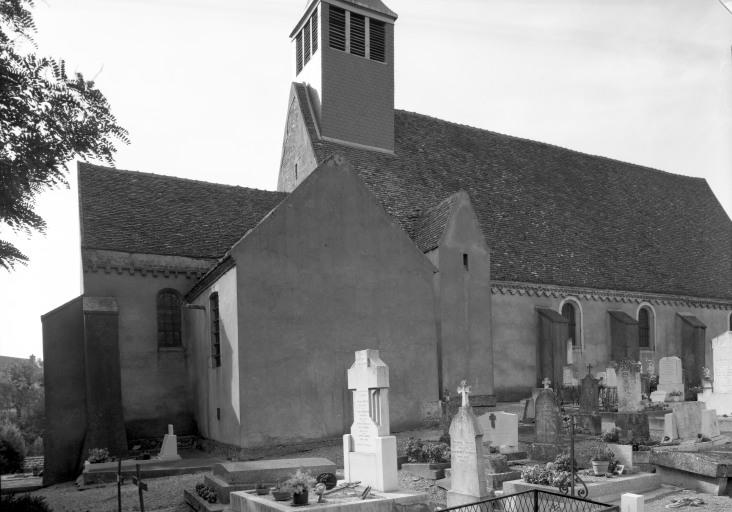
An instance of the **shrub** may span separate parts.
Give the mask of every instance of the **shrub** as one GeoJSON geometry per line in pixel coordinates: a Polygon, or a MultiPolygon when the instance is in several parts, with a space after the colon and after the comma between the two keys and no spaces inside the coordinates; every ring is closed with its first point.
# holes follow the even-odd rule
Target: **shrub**
{"type": "Polygon", "coordinates": [[[43,439],[40,435],[34,439],[28,451],[28,455],[33,456],[40,456],[44,455],[44,450],[43,439]]]}
{"type": "Polygon", "coordinates": [[[547,469],[539,465],[535,465],[531,466],[528,466],[522,470],[521,475],[522,479],[528,483],[538,484],[539,485],[552,485],[554,477],[554,473],[551,469],[547,469]]]}
{"type": "Polygon", "coordinates": [[[442,442],[427,442],[417,438],[410,437],[405,447],[405,453],[409,463],[442,463],[450,461],[450,448],[449,444],[442,442]]]}
{"type": "Polygon", "coordinates": [[[215,490],[209,487],[202,483],[198,483],[195,487],[196,493],[203,499],[209,503],[216,503],[217,497],[215,490]]]}
{"type": "Polygon", "coordinates": [[[3,495],[0,499],[0,509],[4,512],[52,512],[52,510],[46,502],[44,497],[38,496],[32,496],[28,494],[21,495],[3,495]]]}
{"type": "Polygon", "coordinates": [[[105,448],[92,448],[88,450],[88,461],[91,463],[101,463],[106,462],[110,460],[109,455],[109,450],[105,448]]]}
{"type": "Polygon", "coordinates": [[[17,426],[9,423],[0,424],[0,474],[14,473],[22,471],[23,463],[26,453],[26,446],[22,435],[17,426]]]}
{"type": "MultiPolygon", "coordinates": [[[[556,457],[553,463],[553,469],[559,472],[570,472],[572,468],[571,469],[570,455],[567,453],[562,453],[556,457]]],[[[575,459],[574,464],[575,469],[577,469],[577,463],[575,459]]]]}

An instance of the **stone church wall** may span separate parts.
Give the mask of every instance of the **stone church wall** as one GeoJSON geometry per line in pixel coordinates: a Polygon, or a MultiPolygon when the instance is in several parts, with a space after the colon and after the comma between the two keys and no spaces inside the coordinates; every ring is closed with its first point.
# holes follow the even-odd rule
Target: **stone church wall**
{"type": "Polygon", "coordinates": [[[436,347],[432,282],[435,269],[379,206],[378,202],[349,169],[330,162],[315,171],[253,231],[233,247],[231,254],[236,262],[241,406],[241,431],[239,447],[252,447],[341,436],[351,424],[351,394],[346,387],[346,370],[353,361],[354,350],[377,348],[390,368],[390,405],[392,429],[420,426],[426,411],[435,410],[438,398],[436,347]]]}
{"type": "MultiPolygon", "coordinates": [[[[162,272],[155,275],[147,274],[97,270],[84,272],[84,295],[116,298],[119,308],[119,344],[123,411],[128,439],[159,437],[166,431],[166,425],[172,422],[178,434],[189,434],[197,432],[191,411],[192,402],[186,378],[186,356],[184,347],[159,348],[157,340],[157,293],[164,288],[173,288],[184,294],[195,281],[195,277],[172,273],[165,277],[162,272]]],[[[160,263],[165,262],[166,257],[160,256],[160,263]]]]}
{"type": "Polygon", "coordinates": [[[192,391],[194,415],[200,434],[204,437],[218,442],[237,446],[239,442],[240,431],[242,427],[240,409],[240,390],[242,385],[250,385],[240,371],[239,364],[240,357],[237,315],[238,304],[237,297],[237,277],[236,268],[231,268],[215,282],[197,296],[193,303],[196,308],[188,308],[184,313],[184,324],[186,328],[186,348],[188,352],[188,368],[189,386],[192,391]],[[218,293],[219,303],[221,366],[214,366],[211,355],[212,349],[210,298],[213,293],[218,293]]]}
{"type": "Polygon", "coordinates": [[[611,343],[609,310],[622,311],[637,320],[640,305],[650,305],[653,313],[651,349],[641,349],[640,356],[642,360],[652,359],[658,369],[658,360],[662,357],[681,354],[681,335],[678,325],[678,313],[691,313],[707,326],[705,335],[706,365],[711,367],[711,339],[726,330],[730,312],[730,305],[726,309],[710,305],[704,305],[699,301],[675,301],[652,296],[644,297],[640,294],[598,293],[598,299],[584,299],[581,294],[554,293],[543,296],[533,292],[525,292],[532,287],[521,287],[523,293],[509,293],[509,288],[494,284],[492,323],[494,351],[496,393],[499,401],[512,401],[529,396],[536,381],[536,354],[538,339],[539,323],[536,307],[546,307],[559,312],[563,301],[570,297],[575,297],[580,307],[582,318],[581,327],[582,349],[572,351],[578,377],[585,374],[587,362],[593,365],[593,373],[603,371],[610,358],[611,343]],[[625,295],[625,300],[615,298],[625,295]]]}

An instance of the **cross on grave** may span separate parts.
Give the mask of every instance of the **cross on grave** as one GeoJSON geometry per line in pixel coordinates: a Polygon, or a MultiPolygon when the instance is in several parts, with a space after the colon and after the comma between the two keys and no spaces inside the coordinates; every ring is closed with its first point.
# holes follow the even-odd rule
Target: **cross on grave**
{"type": "Polygon", "coordinates": [[[495,422],[496,418],[495,414],[491,413],[488,418],[489,419],[491,424],[491,428],[495,429],[495,422]]]}
{"type": "Polygon", "coordinates": [[[468,396],[470,392],[470,386],[467,386],[466,380],[462,380],[459,387],[458,386],[457,392],[462,395],[462,402],[461,407],[469,407],[469,400],[468,396]]]}
{"type": "Polygon", "coordinates": [[[542,382],[543,386],[544,384],[544,389],[549,389],[551,382],[552,381],[545,377],[542,382]]]}
{"type": "Polygon", "coordinates": [[[588,376],[591,372],[592,365],[588,363],[587,366],[588,376]]]}
{"type": "Polygon", "coordinates": [[[142,482],[140,475],[140,465],[136,463],[136,474],[132,478],[132,483],[137,486],[138,490],[140,505],[140,511],[143,512],[145,511],[144,504],[143,491],[147,491],[148,487],[146,483],[142,482]]]}

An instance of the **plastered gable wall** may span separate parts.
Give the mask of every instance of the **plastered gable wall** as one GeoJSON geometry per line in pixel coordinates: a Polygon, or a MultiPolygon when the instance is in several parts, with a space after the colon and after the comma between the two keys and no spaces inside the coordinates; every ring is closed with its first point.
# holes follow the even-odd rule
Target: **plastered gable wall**
{"type": "Polygon", "coordinates": [[[377,348],[390,368],[390,409],[392,429],[418,425],[426,407],[435,406],[438,396],[432,277],[435,269],[382,210],[376,200],[349,169],[331,164],[323,164],[257,227],[231,250],[237,267],[241,382],[242,446],[253,446],[342,435],[351,424],[351,394],[346,388],[346,369],[352,364],[355,350],[377,348]]]}
{"type": "Polygon", "coordinates": [[[84,273],[84,292],[86,296],[115,297],[119,306],[118,329],[123,413],[129,439],[160,436],[166,432],[168,423],[174,424],[176,432],[181,434],[195,433],[196,427],[193,420],[191,395],[186,378],[186,356],[184,347],[158,350],[157,337],[157,293],[164,288],[173,288],[183,294],[192,286],[194,279],[178,275],[165,277],[161,274],[154,278],[150,273],[144,276],[138,273],[100,271],[84,273]]]}
{"type": "MultiPolygon", "coordinates": [[[[496,393],[499,400],[515,400],[529,396],[536,382],[536,366],[539,323],[536,307],[545,307],[560,312],[562,302],[567,296],[547,297],[537,297],[523,293],[493,292],[493,329],[496,393]]],[[[588,300],[577,297],[582,313],[582,327],[583,347],[581,351],[574,351],[575,365],[579,376],[585,375],[588,362],[593,365],[593,373],[603,371],[610,358],[611,344],[609,310],[622,311],[637,320],[637,310],[642,305],[640,301],[588,300]]],[[[676,326],[677,312],[690,312],[707,325],[705,346],[707,366],[711,366],[711,340],[725,328],[729,310],[679,305],[653,304],[655,315],[655,345],[652,351],[641,349],[641,359],[653,359],[658,370],[658,362],[661,357],[680,354],[680,334],[676,326]]]]}
{"type": "Polygon", "coordinates": [[[301,105],[292,86],[289,101],[282,152],[281,163],[278,181],[278,191],[291,191],[317,167],[317,162],[306,126],[303,119],[302,108],[309,108],[309,105],[301,105]]]}
{"type": "Polygon", "coordinates": [[[186,308],[184,325],[188,326],[187,346],[190,352],[189,363],[189,378],[194,400],[194,409],[195,419],[201,434],[207,438],[231,445],[238,445],[240,440],[241,419],[240,406],[241,373],[239,367],[239,354],[237,308],[237,268],[232,268],[196,297],[193,303],[197,308],[186,308]],[[221,366],[217,367],[212,366],[211,349],[211,319],[210,298],[213,293],[218,293],[219,301],[219,317],[221,366]]]}
{"type": "Polygon", "coordinates": [[[442,367],[442,386],[454,395],[460,381],[464,379],[468,380],[476,404],[485,397],[494,395],[494,367],[491,327],[490,259],[488,248],[467,194],[461,191],[457,195],[448,224],[437,249],[430,254],[430,259],[439,269],[439,275],[436,281],[439,300],[439,320],[442,367]],[[467,269],[464,263],[463,255],[467,255],[467,269]]]}

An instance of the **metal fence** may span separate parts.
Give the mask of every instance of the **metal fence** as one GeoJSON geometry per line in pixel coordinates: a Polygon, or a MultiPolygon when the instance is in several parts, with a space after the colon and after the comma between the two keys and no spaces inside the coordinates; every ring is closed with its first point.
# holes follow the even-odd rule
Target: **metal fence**
{"type": "Polygon", "coordinates": [[[457,512],[619,512],[619,507],[593,501],[546,491],[534,489],[516,494],[489,499],[469,504],[443,509],[442,512],[452,511],[457,512]]]}
{"type": "MultiPolygon", "coordinates": [[[[563,385],[557,386],[557,395],[560,406],[579,406],[581,391],[581,386],[563,385]]],[[[601,411],[617,411],[617,388],[601,386],[599,390],[599,406],[601,411]]]]}

